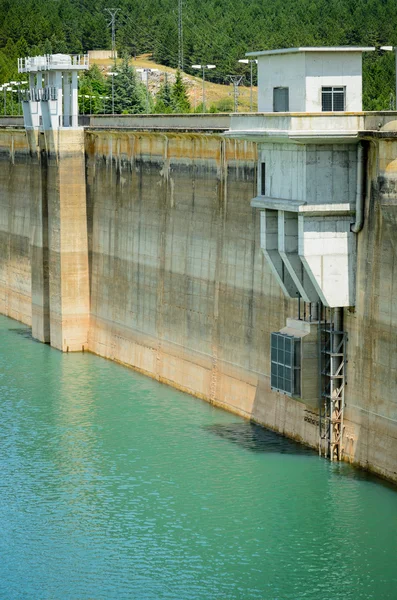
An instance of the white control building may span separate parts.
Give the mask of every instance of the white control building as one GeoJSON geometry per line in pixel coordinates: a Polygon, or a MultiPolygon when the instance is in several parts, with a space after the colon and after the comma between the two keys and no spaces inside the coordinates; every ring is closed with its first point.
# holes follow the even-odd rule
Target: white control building
{"type": "Polygon", "coordinates": [[[258,112],[305,112],[314,113],[330,111],[347,112],[362,111],[362,52],[375,49],[370,47],[302,47],[249,53],[248,57],[258,57],[258,112]]]}

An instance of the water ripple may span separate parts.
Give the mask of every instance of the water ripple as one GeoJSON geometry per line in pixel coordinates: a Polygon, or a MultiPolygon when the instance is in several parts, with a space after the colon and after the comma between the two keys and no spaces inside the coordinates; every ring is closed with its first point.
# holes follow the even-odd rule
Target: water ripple
{"type": "Polygon", "coordinates": [[[65,355],[30,340],[25,328],[0,317],[0,599],[135,599],[328,600],[397,599],[397,495],[393,489],[380,485],[346,465],[332,465],[304,447],[112,363],[90,355],[65,355]]]}

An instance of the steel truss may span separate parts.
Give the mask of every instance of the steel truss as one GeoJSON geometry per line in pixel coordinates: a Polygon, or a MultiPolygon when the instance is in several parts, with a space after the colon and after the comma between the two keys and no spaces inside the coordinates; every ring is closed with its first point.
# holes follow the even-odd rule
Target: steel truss
{"type": "Polygon", "coordinates": [[[341,460],[343,452],[342,438],[343,434],[344,397],[346,382],[346,351],[347,335],[342,329],[342,320],[336,317],[336,310],[342,309],[335,309],[334,318],[327,322],[327,317],[320,323],[319,332],[320,395],[319,410],[319,454],[328,457],[332,462],[341,460]]]}

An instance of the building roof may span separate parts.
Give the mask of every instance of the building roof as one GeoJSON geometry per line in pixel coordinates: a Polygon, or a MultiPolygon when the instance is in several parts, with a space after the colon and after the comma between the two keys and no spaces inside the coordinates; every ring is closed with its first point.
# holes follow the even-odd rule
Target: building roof
{"type": "Polygon", "coordinates": [[[366,47],[344,46],[337,46],[333,47],[299,47],[295,48],[279,49],[260,51],[246,53],[246,56],[265,56],[283,54],[289,54],[305,52],[361,52],[374,51],[376,47],[366,47]]]}

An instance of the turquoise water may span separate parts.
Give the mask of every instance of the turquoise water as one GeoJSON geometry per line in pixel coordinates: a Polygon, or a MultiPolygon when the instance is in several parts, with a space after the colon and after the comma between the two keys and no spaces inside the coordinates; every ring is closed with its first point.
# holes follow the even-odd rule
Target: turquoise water
{"type": "Polygon", "coordinates": [[[90,354],[65,355],[32,340],[26,327],[0,316],[0,599],[191,599],[307,599],[320,600],[397,599],[397,491],[345,465],[334,465],[303,448],[214,407],[90,354]]]}

